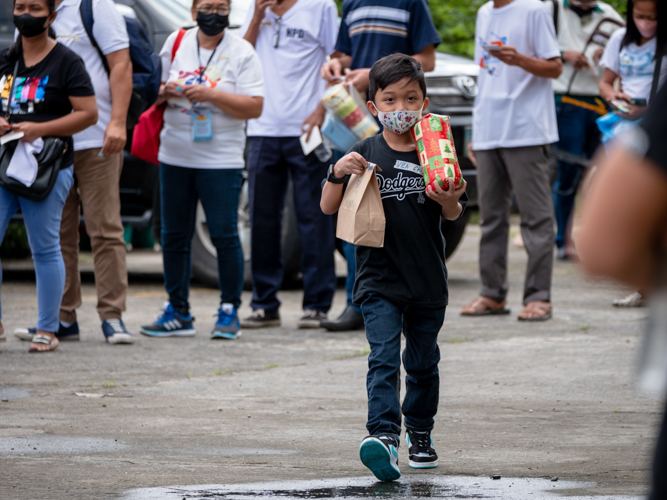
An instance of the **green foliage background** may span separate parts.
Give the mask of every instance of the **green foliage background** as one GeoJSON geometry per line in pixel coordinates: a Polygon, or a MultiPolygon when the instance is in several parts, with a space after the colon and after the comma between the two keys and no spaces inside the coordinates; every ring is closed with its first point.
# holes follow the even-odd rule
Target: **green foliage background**
{"type": "MultiPolygon", "coordinates": [[[[474,37],[476,13],[480,6],[488,0],[429,0],[432,17],[443,41],[439,47],[440,51],[456,54],[472,58],[474,53],[474,37]]],[[[623,14],[628,0],[608,0],[607,2],[623,14]]],[[[340,8],[342,1],[337,0],[340,8]]]]}

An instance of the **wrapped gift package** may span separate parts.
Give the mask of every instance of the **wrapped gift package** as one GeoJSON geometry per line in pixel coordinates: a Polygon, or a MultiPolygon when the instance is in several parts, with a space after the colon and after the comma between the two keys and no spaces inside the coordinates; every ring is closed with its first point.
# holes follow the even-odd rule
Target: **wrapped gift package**
{"type": "Polygon", "coordinates": [[[430,186],[434,189],[435,183],[439,184],[443,189],[448,190],[448,178],[454,178],[456,188],[460,188],[464,182],[456,154],[452,132],[448,116],[429,114],[421,119],[411,130],[412,137],[415,140],[426,186],[430,186]]]}
{"type": "Polygon", "coordinates": [[[323,97],[322,101],[326,108],[348,129],[360,140],[376,135],[380,131],[379,127],[371,113],[368,111],[360,97],[354,88],[349,91],[345,88],[343,84],[338,84],[328,88],[323,97]]]}

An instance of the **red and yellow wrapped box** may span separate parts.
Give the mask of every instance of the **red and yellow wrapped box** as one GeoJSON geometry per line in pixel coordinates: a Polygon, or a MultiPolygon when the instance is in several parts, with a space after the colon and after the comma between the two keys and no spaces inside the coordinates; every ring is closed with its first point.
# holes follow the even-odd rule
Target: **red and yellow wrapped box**
{"type": "Polygon", "coordinates": [[[443,189],[448,190],[447,178],[453,178],[457,189],[463,186],[464,182],[455,149],[453,137],[448,116],[429,114],[421,119],[411,130],[412,137],[415,140],[426,186],[430,186],[434,189],[437,182],[443,189]]]}

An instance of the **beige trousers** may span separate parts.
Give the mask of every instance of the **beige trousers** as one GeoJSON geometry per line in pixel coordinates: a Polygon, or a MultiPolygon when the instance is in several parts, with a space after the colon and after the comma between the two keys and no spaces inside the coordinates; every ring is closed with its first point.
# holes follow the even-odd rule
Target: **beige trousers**
{"type": "Polygon", "coordinates": [[[79,235],[80,205],[83,210],[86,230],[91,240],[94,264],[94,273],[98,299],[97,310],[101,321],[120,318],[125,309],[128,283],[126,263],[126,252],[123,227],[120,214],[119,182],[123,161],[122,153],[113,156],[99,157],[100,147],[76,152],[74,164],[75,183],[70,192],[63,211],[60,233],[61,247],[66,270],[66,278],[65,289],[60,311],[60,321],[76,322],[76,310],[82,303],[79,267],[79,235]]]}

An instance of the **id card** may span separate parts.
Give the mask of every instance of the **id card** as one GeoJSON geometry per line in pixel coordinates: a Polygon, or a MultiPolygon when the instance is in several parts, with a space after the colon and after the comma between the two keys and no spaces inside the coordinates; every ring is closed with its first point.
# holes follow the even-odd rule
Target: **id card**
{"type": "Polygon", "coordinates": [[[212,141],[213,134],[211,114],[211,110],[209,109],[198,107],[192,107],[192,127],[193,141],[197,142],[212,141]]]}

